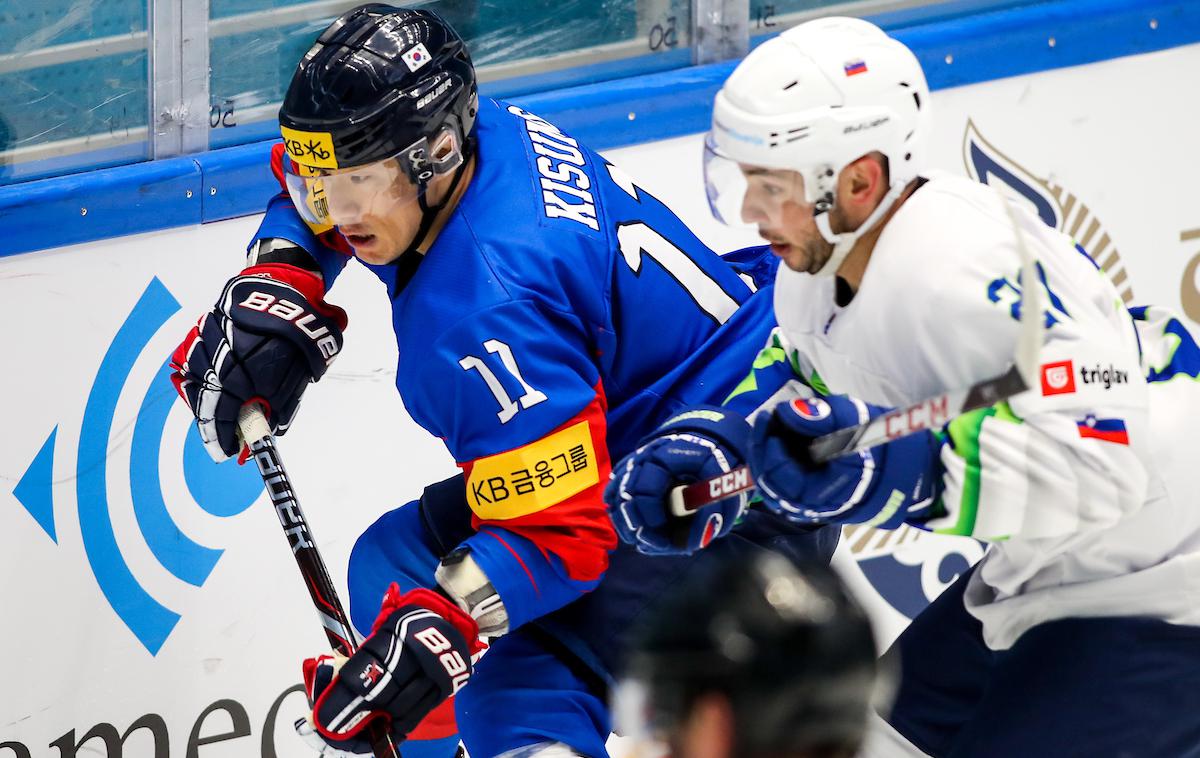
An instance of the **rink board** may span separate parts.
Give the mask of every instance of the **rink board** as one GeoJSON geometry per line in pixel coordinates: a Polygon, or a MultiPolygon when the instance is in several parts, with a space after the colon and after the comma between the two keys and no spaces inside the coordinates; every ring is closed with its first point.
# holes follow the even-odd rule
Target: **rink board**
{"type": "MultiPolygon", "coordinates": [[[[0,300],[9,334],[0,388],[5,432],[0,439],[0,575],[4,576],[6,675],[0,698],[0,756],[307,756],[291,733],[290,722],[303,711],[298,661],[326,645],[277,523],[252,471],[208,462],[164,372],[163,362],[241,259],[259,218],[246,217],[0,259],[0,300]]],[[[1185,92],[1185,72],[1200,72],[1200,46],[1191,46],[939,91],[930,162],[937,168],[988,180],[1028,199],[1047,221],[1070,231],[1098,255],[1131,301],[1168,303],[1200,321],[1200,210],[1193,181],[1200,171],[1194,131],[1200,108],[1185,92]]],[[[393,388],[395,352],[385,291],[364,269],[352,264],[330,295],[351,314],[345,350],[326,378],[309,392],[295,428],[279,443],[336,584],[344,586],[345,563],[355,536],[381,513],[419,495],[423,485],[455,471],[447,452],[408,418],[393,388]]],[[[978,542],[905,532],[847,534],[837,562],[869,605],[885,644],[918,609],[983,552],[978,542]]],[[[707,214],[700,182],[700,137],[690,136],[607,151],[610,158],[679,212],[715,249],[733,249],[755,239],[718,227],[707,214]]]]}

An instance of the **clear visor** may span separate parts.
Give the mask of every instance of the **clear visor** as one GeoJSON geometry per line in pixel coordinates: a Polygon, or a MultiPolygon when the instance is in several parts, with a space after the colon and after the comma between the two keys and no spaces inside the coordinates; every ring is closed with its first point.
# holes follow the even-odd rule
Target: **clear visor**
{"type": "Polygon", "coordinates": [[[418,200],[424,194],[432,178],[452,171],[462,164],[462,152],[452,134],[445,133],[439,137],[436,155],[431,156],[426,138],[419,140],[390,158],[365,165],[343,169],[324,169],[307,167],[292,160],[285,161],[285,182],[294,205],[305,221],[318,226],[335,226],[352,225],[371,217],[387,216],[418,200]]]}
{"type": "Polygon", "coordinates": [[[707,198],[714,217],[726,225],[737,227],[778,228],[782,224],[785,207],[790,206],[806,209],[811,214],[811,204],[806,200],[804,179],[799,171],[767,168],[740,163],[722,154],[712,141],[710,136],[705,142],[704,163],[704,175],[707,198]]]}

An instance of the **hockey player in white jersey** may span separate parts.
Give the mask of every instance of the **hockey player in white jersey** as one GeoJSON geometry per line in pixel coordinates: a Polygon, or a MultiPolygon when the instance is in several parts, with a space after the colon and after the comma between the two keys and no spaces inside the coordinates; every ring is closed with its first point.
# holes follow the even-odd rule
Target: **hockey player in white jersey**
{"type": "MultiPolygon", "coordinates": [[[[761,45],[740,64],[717,95],[706,147],[706,187],[713,210],[723,221],[753,224],[783,262],[776,281],[775,306],[779,327],[755,368],[781,364],[795,372],[794,395],[756,417],[742,450],[766,507],[804,523],[908,524],[991,542],[986,557],[919,616],[891,648],[903,668],[896,705],[887,718],[897,734],[928,755],[978,758],[1022,756],[1200,756],[1200,720],[1191,704],[1200,685],[1200,501],[1191,482],[1200,454],[1193,423],[1200,418],[1200,351],[1182,323],[1160,308],[1126,310],[1111,283],[1071,240],[982,184],[921,170],[931,100],[920,65],[908,49],[865,20],[830,18],[802,24],[761,45]],[[1037,386],[1004,402],[963,415],[946,424],[817,466],[806,456],[807,441],[832,431],[1002,373],[1015,355],[1023,289],[1039,286],[1045,307],[1037,386]],[[1039,282],[1021,281],[1021,245],[1035,257],[1039,282]]],[[[666,493],[688,477],[663,477],[640,450],[616,465],[607,495],[619,533],[634,542],[670,525],[663,515],[666,493]]]]}

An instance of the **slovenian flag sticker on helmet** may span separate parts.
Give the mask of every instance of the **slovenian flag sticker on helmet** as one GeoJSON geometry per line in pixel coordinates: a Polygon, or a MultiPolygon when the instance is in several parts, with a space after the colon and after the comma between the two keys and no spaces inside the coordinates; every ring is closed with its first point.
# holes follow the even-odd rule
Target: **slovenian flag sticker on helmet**
{"type": "Polygon", "coordinates": [[[1077,423],[1078,430],[1080,437],[1098,439],[1129,446],[1129,439],[1125,423],[1120,419],[1100,419],[1090,414],[1077,423]]]}
{"type": "Polygon", "coordinates": [[[412,73],[415,72],[425,65],[430,61],[431,57],[423,43],[418,43],[403,54],[402,58],[412,73]]]}
{"type": "Polygon", "coordinates": [[[866,64],[864,60],[857,60],[844,63],[845,76],[852,76],[857,74],[864,73],[868,71],[866,64]]]}

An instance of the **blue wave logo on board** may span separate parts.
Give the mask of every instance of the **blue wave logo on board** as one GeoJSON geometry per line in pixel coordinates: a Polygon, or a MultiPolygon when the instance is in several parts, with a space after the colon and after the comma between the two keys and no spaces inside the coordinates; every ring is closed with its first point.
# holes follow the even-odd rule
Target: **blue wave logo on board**
{"type": "MultiPolygon", "coordinates": [[[[73,474],[82,544],[97,584],[117,616],[151,654],[155,656],[182,617],[144,589],[121,552],[110,512],[108,469],[118,401],[126,393],[141,392],[129,450],[129,495],[139,532],[157,562],[179,580],[201,588],[224,551],[197,543],[184,533],[170,516],[168,501],[180,512],[194,505],[216,517],[230,517],[247,509],[262,492],[261,480],[253,470],[232,463],[214,464],[194,431],[187,431],[180,460],[165,463],[181,466],[187,493],[165,490],[160,476],[163,441],[170,411],[178,397],[167,376],[167,360],[146,387],[129,387],[130,372],[157,332],[181,306],[156,276],[147,287],[114,337],[101,362],[91,386],[82,418],[73,474]]],[[[14,495],[56,544],[57,540],[52,487],[55,455],[67,455],[69,451],[57,450],[55,426],[14,489],[14,495]]]]}

